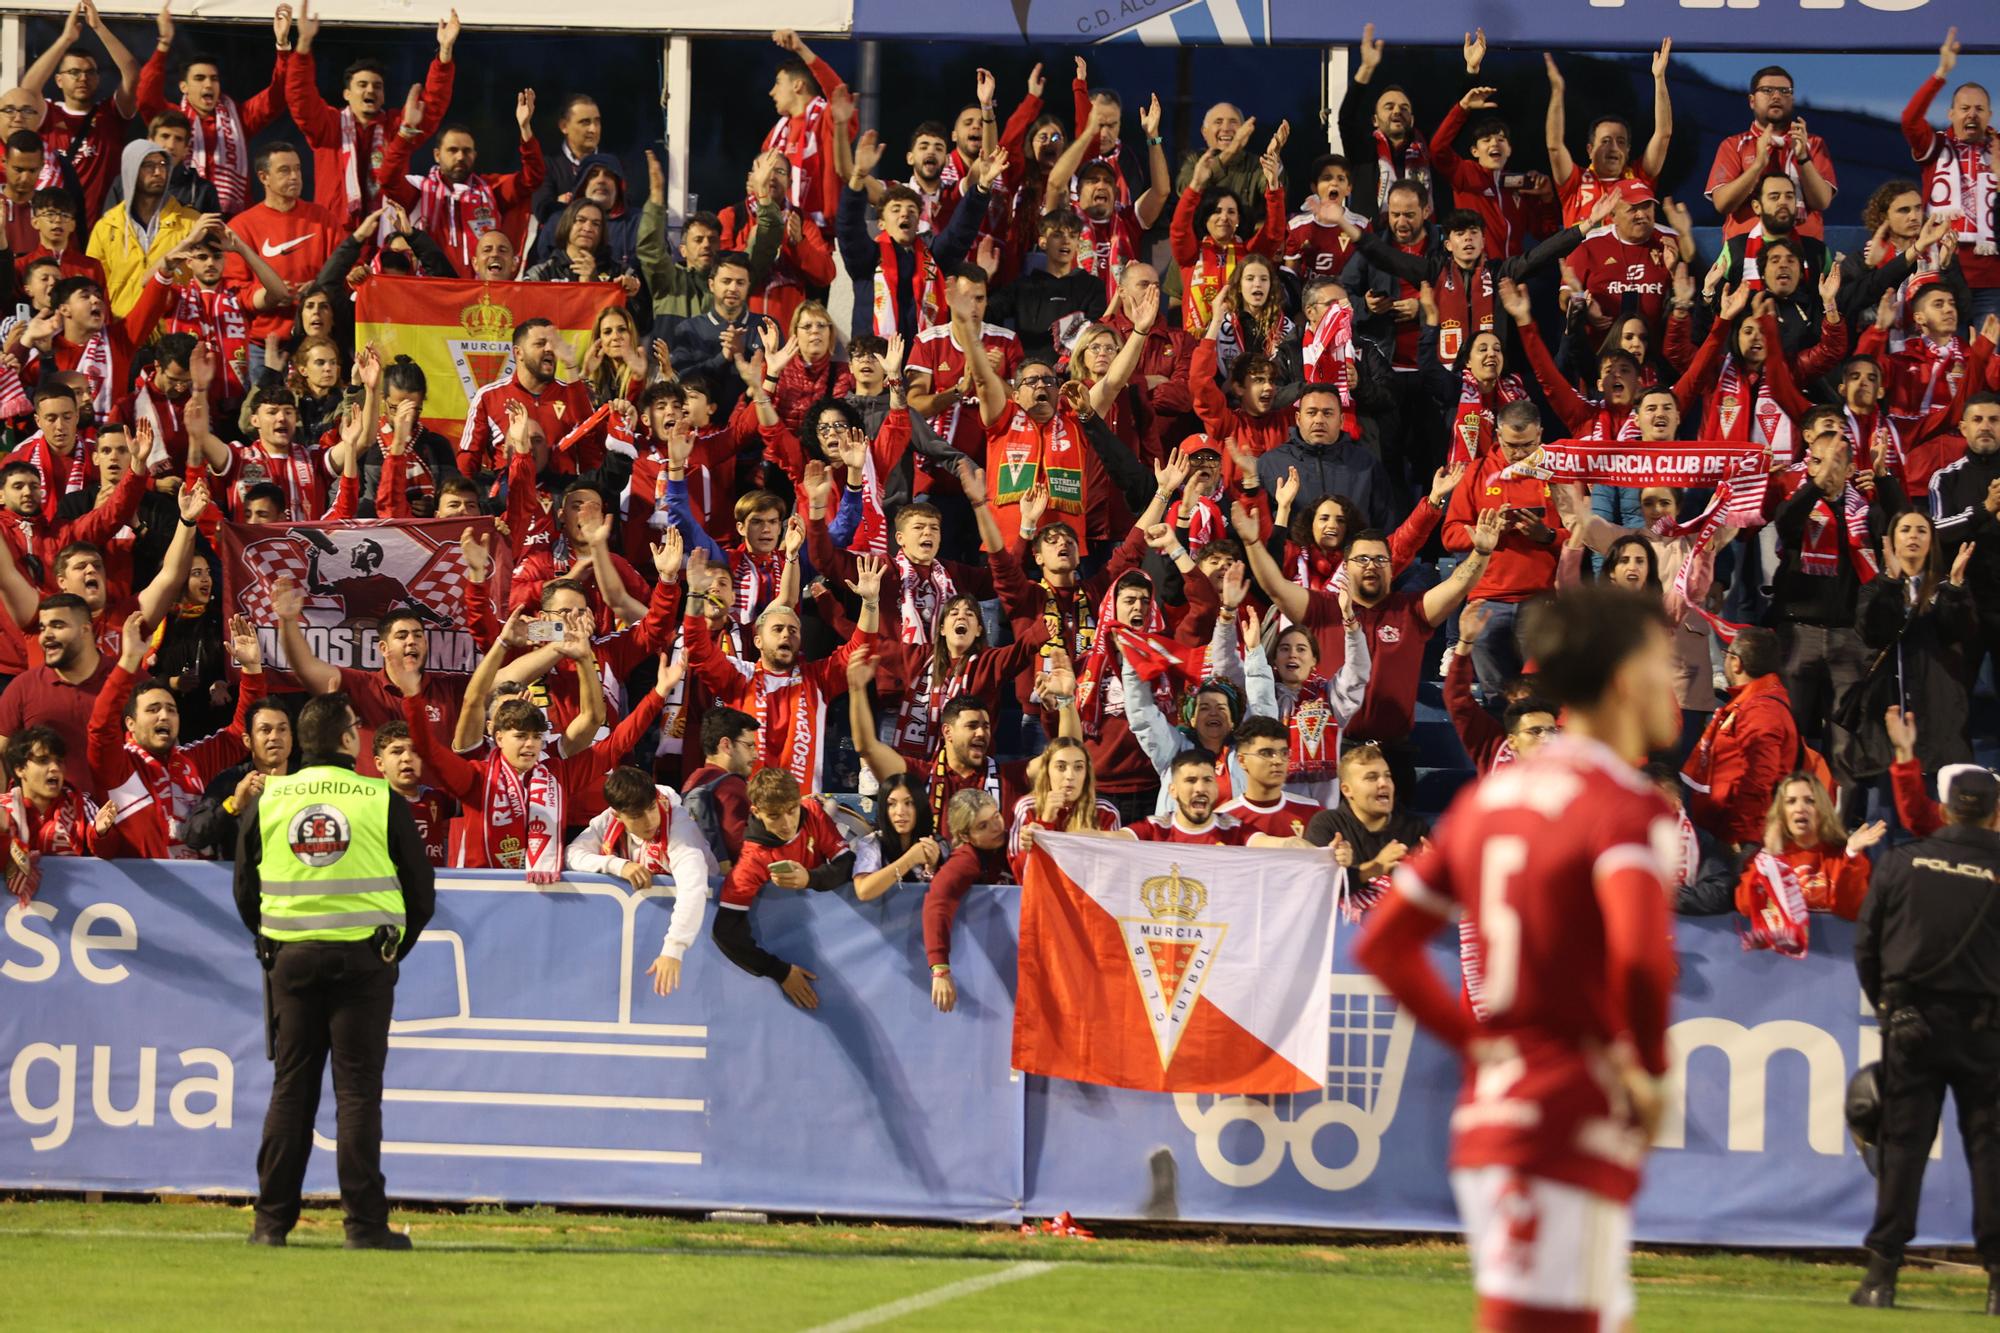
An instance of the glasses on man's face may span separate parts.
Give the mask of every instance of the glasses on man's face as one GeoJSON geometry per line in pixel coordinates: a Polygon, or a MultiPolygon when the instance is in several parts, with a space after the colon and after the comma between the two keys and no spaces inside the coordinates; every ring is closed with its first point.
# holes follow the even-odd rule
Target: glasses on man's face
{"type": "Polygon", "coordinates": [[[1792,97],[1795,90],[1790,86],[1776,85],[1759,85],[1753,91],[1756,95],[1771,97],[1792,97]]]}
{"type": "Polygon", "coordinates": [[[1559,727],[1552,725],[1544,725],[1542,726],[1528,726],[1520,728],[1515,735],[1536,739],[1542,739],[1559,734],[1559,727]]]}
{"type": "Polygon", "coordinates": [[[35,108],[30,105],[0,105],[0,117],[13,118],[30,118],[34,113],[35,108]]]}
{"type": "Polygon", "coordinates": [[[1358,565],[1372,567],[1387,567],[1391,562],[1390,557],[1385,555],[1358,555],[1348,557],[1349,562],[1358,565]]]}
{"type": "Polygon", "coordinates": [[[1286,760],[1288,753],[1285,749],[1269,747],[1239,752],[1239,759],[1249,761],[1271,762],[1286,760]]]}
{"type": "Polygon", "coordinates": [[[1061,383],[1060,377],[1052,375],[1040,375],[1023,378],[1019,383],[1024,387],[1051,387],[1061,383]]]}

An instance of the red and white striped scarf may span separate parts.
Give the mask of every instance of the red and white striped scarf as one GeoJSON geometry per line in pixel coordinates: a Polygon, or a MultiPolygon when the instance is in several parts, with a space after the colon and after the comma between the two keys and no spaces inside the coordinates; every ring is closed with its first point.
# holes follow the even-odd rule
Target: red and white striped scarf
{"type": "Polygon", "coordinates": [[[920,646],[931,642],[938,616],[946,602],[955,594],[955,585],[943,563],[935,560],[922,570],[906,555],[899,551],[893,558],[899,582],[899,621],[900,641],[906,644],[920,646]]]}
{"type": "Polygon", "coordinates": [[[19,786],[0,796],[0,863],[8,892],[24,904],[33,898],[39,886],[41,856],[90,856],[89,834],[97,809],[83,794],[67,784],[47,816],[37,811],[19,786]]]}
{"type": "Polygon", "coordinates": [[[982,649],[975,648],[947,667],[942,680],[938,680],[935,666],[929,664],[914,676],[903,696],[896,719],[892,746],[904,758],[926,766],[932,762],[941,738],[939,723],[944,705],[966,691],[972,666],[982,649]]]}
{"type": "Polygon", "coordinates": [[[1123,268],[1131,261],[1133,247],[1124,215],[1115,211],[1111,218],[1102,222],[1084,216],[1084,233],[1077,257],[1077,266],[1086,272],[1097,275],[1104,281],[1108,299],[1115,294],[1123,268]]]}
{"type": "Polygon", "coordinates": [[[763,150],[781,152],[791,164],[788,202],[793,208],[804,209],[804,188],[813,171],[819,145],[830,115],[829,104],[825,96],[813,98],[803,114],[797,118],[781,115],[764,140],[763,150]],[[802,123],[794,132],[794,119],[802,123]]]}
{"type": "MultiPolygon", "coordinates": [[[[1733,440],[1745,440],[1766,445],[1774,458],[1790,462],[1796,461],[1796,438],[1791,419],[1772,394],[1768,373],[1759,374],[1747,420],[1743,412],[1745,392],[1743,370],[1737,357],[1733,354],[1725,357],[1718,375],[1714,408],[1718,437],[1733,440]],[[1739,424],[1747,427],[1746,431],[1738,431],[1739,424]]],[[[1782,355],[1782,348],[1768,348],[1768,355],[1782,355]]]]}
{"type": "Polygon", "coordinates": [[[1985,141],[1966,144],[1950,134],[1935,134],[1931,157],[1926,166],[1928,211],[1957,210],[1955,228],[1960,244],[1972,244],[1977,255],[1991,256],[1996,254],[1994,205],[1995,185],[1989,156],[1995,131],[1988,129],[1985,141]]]}
{"type": "Polygon", "coordinates": [[[817,789],[818,761],[818,740],[813,721],[817,690],[798,667],[782,674],[770,671],[758,660],[750,663],[751,688],[750,711],[757,723],[761,765],[785,769],[809,792],[817,789]],[[781,717],[789,703],[789,719],[781,717]]]}
{"type": "Polygon", "coordinates": [[[464,271],[471,271],[473,254],[480,236],[499,227],[501,210],[491,185],[475,171],[461,184],[446,182],[436,166],[418,181],[419,200],[411,222],[438,241],[464,271]]]}
{"type": "Polygon", "coordinates": [[[35,467],[40,476],[45,510],[52,517],[62,496],[85,487],[89,475],[91,451],[80,434],[68,456],[57,455],[43,433],[39,431],[14,449],[11,457],[23,459],[35,467]]]}
{"type": "MultiPolygon", "coordinates": [[[[920,333],[947,320],[944,274],[932,255],[928,243],[919,235],[912,245],[912,259],[915,266],[912,281],[913,298],[917,304],[916,333],[920,333]]],[[[897,334],[900,329],[897,299],[898,246],[887,230],[878,235],[879,258],[872,285],[872,329],[876,336],[886,338],[897,334]]]]}
{"type": "Polygon", "coordinates": [[[341,135],[339,152],[348,205],[347,220],[351,222],[372,212],[372,201],[380,189],[372,165],[363,163],[362,143],[365,138],[371,138],[381,122],[363,126],[350,109],[343,107],[339,115],[341,135]]]}
{"type": "Polygon", "coordinates": [[[1760,291],[1765,288],[1761,275],[1761,252],[1766,239],[1763,223],[1759,220],[1744,235],[1744,243],[1740,282],[1748,284],[1751,290],[1760,291]]]}
{"type": "Polygon", "coordinates": [[[216,349],[219,362],[219,397],[225,400],[241,398],[248,380],[248,320],[236,291],[220,284],[212,290],[192,282],[174,285],[173,302],[163,323],[168,332],[193,334],[199,341],[216,349]]]}
{"type": "Polygon", "coordinates": [[[485,818],[487,860],[496,868],[524,870],[534,874],[560,873],[565,793],[546,763],[540,763],[524,778],[497,751],[487,758],[481,815],[485,818]],[[546,820],[532,813],[537,809],[547,812],[546,820]]]}
{"type": "Polygon", "coordinates": [[[1401,180],[1418,181],[1428,189],[1431,177],[1430,158],[1426,142],[1413,129],[1409,138],[1399,150],[1377,128],[1373,133],[1375,155],[1378,169],[1375,207],[1378,212],[1386,207],[1390,190],[1401,180]]]}
{"type": "Polygon", "coordinates": [[[189,163],[216,188],[222,214],[227,217],[242,211],[251,202],[249,189],[251,161],[248,149],[248,137],[236,100],[224,94],[219,99],[214,116],[215,134],[211,143],[200,113],[184,98],[180,108],[190,121],[189,163]]]}
{"type": "Polygon", "coordinates": [[[1926,364],[1924,392],[1914,416],[1918,421],[1935,406],[1949,401],[1954,397],[1967,369],[1967,355],[1962,341],[1955,336],[1941,346],[1927,337],[1913,337],[1904,345],[1903,355],[1926,364]]]}
{"type": "Polygon", "coordinates": [[[884,507],[882,486],[876,467],[873,447],[863,454],[863,479],[861,487],[862,519],[849,545],[851,551],[886,559],[889,549],[889,527],[884,507]]]}
{"type": "Polygon", "coordinates": [[[1354,314],[1351,306],[1331,302],[1326,311],[1306,332],[1302,347],[1304,378],[1308,383],[1332,383],[1337,387],[1343,408],[1343,422],[1351,434],[1358,433],[1358,421],[1353,411],[1351,380],[1356,353],[1353,341],[1354,314]]]}
{"type": "MultiPolygon", "coordinates": [[[[1815,504],[1807,520],[1803,545],[1799,553],[1802,573],[1827,577],[1836,575],[1843,553],[1854,568],[1860,583],[1869,583],[1877,574],[1877,565],[1869,534],[1869,504],[1851,482],[1839,498],[1841,513],[1837,519],[1829,499],[1824,497],[1815,504]]],[[[1803,474],[1805,465],[1799,464],[1792,471],[1803,474]]]]}
{"type": "Polygon", "coordinates": [[[730,565],[734,593],[733,618],[740,624],[750,624],[769,601],[775,596],[783,570],[784,558],[780,550],[760,555],[740,546],[730,553],[730,565]]]}
{"type": "Polygon", "coordinates": [[[153,807],[158,807],[166,832],[170,859],[202,859],[199,853],[184,842],[184,831],[192,810],[202,793],[202,782],[194,765],[181,747],[172,749],[164,761],[128,739],[123,747],[145,796],[118,808],[117,818],[120,823],[153,807]]]}
{"type": "Polygon", "coordinates": [[[1749,930],[1740,936],[1743,950],[1769,949],[1783,956],[1799,959],[1807,955],[1809,943],[1809,913],[1797,874],[1792,866],[1768,852],[1759,851],[1753,859],[1755,874],[1752,887],[1758,906],[1749,917],[1749,930]]]}
{"type": "Polygon", "coordinates": [[[1186,545],[1190,551],[1198,551],[1209,543],[1227,536],[1228,532],[1219,502],[1212,496],[1197,496],[1183,499],[1179,504],[1178,511],[1180,525],[1185,526],[1187,532],[1186,545]]]}
{"type": "Polygon", "coordinates": [[[104,329],[93,332],[82,345],[75,371],[86,377],[92,409],[99,420],[107,420],[112,410],[115,393],[113,355],[110,339],[104,329]]]}
{"type": "Polygon", "coordinates": [[[1497,413],[1500,406],[1527,398],[1528,393],[1519,376],[1509,373],[1501,376],[1490,393],[1468,372],[1461,372],[1461,396],[1455,412],[1448,465],[1463,463],[1469,466],[1494,446],[1497,439],[1497,413]]]}
{"type": "Polygon", "coordinates": [[[1849,438],[1857,460],[1872,460],[1876,447],[1882,447],[1883,469],[1901,480],[1904,474],[1905,455],[1900,432],[1885,409],[1879,405],[1865,417],[1858,417],[1851,408],[1845,409],[1849,438]]]}
{"type": "Polygon", "coordinates": [[[643,840],[636,838],[623,820],[613,816],[601,842],[603,855],[637,862],[655,874],[670,873],[669,848],[674,808],[665,794],[656,795],[657,826],[652,836],[643,840]]]}

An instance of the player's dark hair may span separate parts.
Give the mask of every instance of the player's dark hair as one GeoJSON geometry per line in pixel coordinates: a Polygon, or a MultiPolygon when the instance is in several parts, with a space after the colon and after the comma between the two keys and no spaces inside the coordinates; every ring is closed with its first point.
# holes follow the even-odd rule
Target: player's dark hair
{"type": "Polygon", "coordinates": [[[67,757],[67,746],[59,732],[45,725],[31,725],[8,737],[5,747],[4,756],[7,769],[18,778],[23,765],[33,759],[38,748],[50,759],[61,760],[67,757]]]}
{"type": "Polygon", "coordinates": [[[139,681],[133,689],[124,709],[124,717],[129,721],[135,717],[143,697],[153,691],[164,691],[177,699],[171,685],[164,679],[153,675],[139,681]]]}
{"type": "Polygon", "coordinates": [[[427,393],[427,380],[421,366],[407,355],[399,355],[384,369],[382,382],[385,390],[392,389],[421,396],[427,393]]]}
{"type": "Polygon", "coordinates": [[[243,508],[246,513],[251,506],[260,501],[267,501],[275,505],[282,516],[288,513],[288,498],[284,489],[275,483],[266,481],[254,484],[246,489],[243,496],[243,508]]]}
{"type": "Polygon", "coordinates": [[[540,328],[556,328],[554,321],[540,317],[532,317],[517,324],[512,333],[512,345],[518,351],[529,334],[540,328]]]}
{"type": "Polygon", "coordinates": [[[944,707],[940,715],[939,726],[940,733],[954,724],[966,713],[975,712],[988,716],[990,721],[990,711],[980,699],[973,695],[961,694],[952,698],[944,707]]]}
{"type": "Polygon", "coordinates": [[[1660,598],[1609,587],[1591,585],[1528,604],[1521,617],[1521,645],[1525,656],[1537,664],[1536,689],[1549,701],[1562,706],[1586,706],[1599,701],[1624,663],[1643,648],[1651,632],[1668,624],[1660,598]]]}

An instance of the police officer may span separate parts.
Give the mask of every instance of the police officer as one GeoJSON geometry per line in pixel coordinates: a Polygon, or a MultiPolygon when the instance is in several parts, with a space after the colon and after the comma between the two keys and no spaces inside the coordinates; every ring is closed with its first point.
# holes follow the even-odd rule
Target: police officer
{"type": "Polygon", "coordinates": [[[1867,1239],[1868,1273],[1849,1299],[1858,1306],[1891,1307],[1905,1246],[1914,1234],[1927,1155],[1937,1133],[1945,1089],[1953,1095],[1973,1185],[1974,1239],[1989,1274],[1987,1314],[2000,1314],[2000,909],[2000,781],[1988,770],[1968,768],[1950,776],[1943,804],[1947,822],[1936,834],[1890,851],[1878,865],[1861,912],[1855,955],[1860,981],[1880,1020],[1883,1044],[1877,1209],[1867,1239]]]}
{"type": "Polygon", "coordinates": [[[243,815],[235,882],[237,905],[266,969],[267,1044],[276,1068],[258,1159],[259,1191],[251,1243],[282,1246],[297,1219],[325,1066],[331,1052],[337,1111],[337,1173],[346,1216],[346,1248],[408,1250],[410,1238],[390,1230],[384,1177],[380,1169],[382,1086],[397,969],[434,911],[434,875],[409,805],[383,781],[353,772],[360,744],[358,719],[344,693],[314,697],[302,708],[297,726],[304,761],[296,774],[269,777],[259,798],[243,815]]]}

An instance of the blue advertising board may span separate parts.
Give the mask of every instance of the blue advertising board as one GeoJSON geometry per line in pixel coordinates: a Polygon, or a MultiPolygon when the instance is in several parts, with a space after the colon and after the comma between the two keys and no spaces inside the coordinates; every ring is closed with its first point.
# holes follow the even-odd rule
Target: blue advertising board
{"type": "MultiPolygon", "coordinates": [[[[402,969],[385,1084],[385,1170],[396,1197],[779,1211],[999,1221],[1069,1209],[1078,1215],[1406,1230],[1456,1229],[1443,1160],[1458,1066],[1351,963],[1351,931],[1336,940],[1327,1085],[1319,1092],[1255,1098],[1149,1094],[1020,1076],[1009,1069],[1018,890],[975,888],[960,913],[952,951],[960,1003],[949,1016],[931,1008],[918,887],[904,886],[867,905],[842,894],[766,894],[755,910],[764,946],[817,973],[821,1007],[806,1013],[698,941],[672,997],[653,996],[645,969],[668,917],[671,890],[584,876],[541,887],[495,873],[441,874],[438,915],[402,969]]],[[[270,1070],[264,1058],[259,971],[218,866],[50,861],[36,902],[8,907],[0,934],[0,1188],[249,1194],[270,1070]]],[[[1855,1245],[1872,1210],[1873,1183],[1844,1133],[1839,1106],[1848,1074],[1875,1055],[1878,1038],[1853,976],[1851,925],[1819,919],[1805,960],[1743,952],[1727,918],[1678,922],[1679,985],[1672,1037],[1678,1077],[1637,1216],[1642,1240],[1789,1246],[1855,1245]]],[[[1925,1195],[1922,1241],[1965,1242],[1971,1204],[1961,1149],[1949,1116],[1925,1195]]],[[[316,1154],[308,1188],[333,1191],[331,1151],[316,1154]]],[[[332,1149],[332,1098],[323,1099],[319,1142],[332,1149]]]]}
{"type": "Polygon", "coordinates": [[[1442,0],[1398,9],[1363,0],[979,0],[943,6],[923,0],[854,0],[853,35],[862,38],[1089,43],[1123,40],[1159,45],[1347,44],[1357,40],[1365,23],[1376,22],[1380,35],[1393,43],[1458,46],[1464,33],[1483,26],[1492,43],[1564,50],[1650,49],[1668,34],[1682,50],[1934,50],[1948,27],[1957,25],[1967,46],[1991,43],[1997,35],[1990,0],[1728,0],[1582,0],[1442,0]]]}

